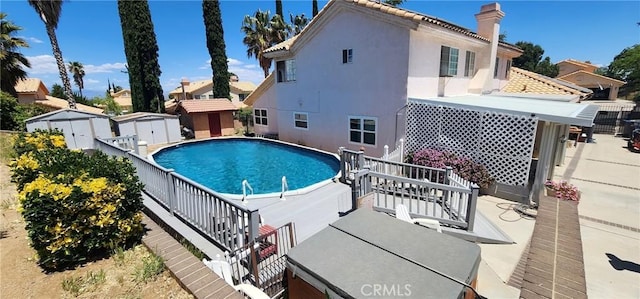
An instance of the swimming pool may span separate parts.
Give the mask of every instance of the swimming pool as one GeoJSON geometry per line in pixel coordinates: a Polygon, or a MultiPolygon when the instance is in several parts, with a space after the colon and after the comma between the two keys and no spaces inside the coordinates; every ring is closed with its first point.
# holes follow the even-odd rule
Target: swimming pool
{"type": "Polygon", "coordinates": [[[232,194],[242,194],[242,181],[247,180],[253,189],[254,194],[281,193],[282,183],[282,177],[285,176],[290,191],[303,189],[334,178],[339,171],[339,160],[336,155],[281,142],[263,139],[241,138],[219,138],[186,143],[160,150],[152,155],[156,163],[166,168],[170,168],[183,175],[219,193],[232,194]]]}

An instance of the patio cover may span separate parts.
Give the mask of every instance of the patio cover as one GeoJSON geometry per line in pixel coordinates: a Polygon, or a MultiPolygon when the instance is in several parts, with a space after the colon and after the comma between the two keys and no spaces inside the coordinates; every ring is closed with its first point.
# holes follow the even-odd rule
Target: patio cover
{"type": "Polygon", "coordinates": [[[566,97],[560,96],[530,94],[524,95],[508,95],[470,95],[424,99],[418,99],[410,98],[409,100],[417,103],[421,103],[446,106],[479,111],[486,111],[527,116],[537,116],[539,120],[562,124],[591,127],[599,108],[597,105],[592,105],[566,102],[566,97]]]}
{"type": "Polygon", "coordinates": [[[290,250],[287,256],[288,267],[294,274],[313,286],[321,292],[327,290],[344,298],[359,298],[369,295],[375,286],[387,288],[387,297],[430,298],[459,298],[464,289],[462,285],[440,275],[427,268],[430,268],[468,284],[476,278],[481,257],[479,245],[410,223],[405,222],[385,214],[363,209],[359,209],[340,219],[290,250]]]}

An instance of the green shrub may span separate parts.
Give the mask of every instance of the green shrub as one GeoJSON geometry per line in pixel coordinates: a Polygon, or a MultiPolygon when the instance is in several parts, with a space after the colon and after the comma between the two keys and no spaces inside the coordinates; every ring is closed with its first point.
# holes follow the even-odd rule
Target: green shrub
{"type": "Polygon", "coordinates": [[[75,265],[84,261],[93,256],[102,255],[118,247],[126,247],[139,242],[143,234],[141,210],[143,206],[140,194],[142,187],[130,162],[121,158],[117,159],[100,152],[90,155],[60,147],[59,132],[38,131],[34,133],[23,133],[15,139],[14,150],[21,155],[11,164],[13,172],[12,178],[18,186],[20,207],[33,248],[37,251],[40,265],[44,268],[53,270],[75,265]]]}

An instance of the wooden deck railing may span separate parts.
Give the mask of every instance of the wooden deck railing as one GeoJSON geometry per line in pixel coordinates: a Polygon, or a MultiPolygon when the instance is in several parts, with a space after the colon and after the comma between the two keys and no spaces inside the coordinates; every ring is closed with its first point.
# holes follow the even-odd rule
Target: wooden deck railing
{"type": "Polygon", "coordinates": [[[352,186],[352,200],[355,206],[357,199],[369,194],[374,193],[373,209],[381,212],[394,213],[396,205],[401,203],[408,207],[411,216],[415,218],[428,218],[435,219],[446,225],[472,231],[474,224],[479,187],[454,173],[451,167],[444,169],[433,168],[364,156],[363,152],[352,151],[340,148],[341,165],[346,172],[342,174],[343,180],[352,186]]]}
{"type": "Polygon", "coordinates": [[[258,210],[252,210],[205,187],[169,169],[164,168],[128,150],[122,149],[110,143],[96,139],[97,148],[110,155],[124,157],[132,161],[140,180],[145,185],[143,190],[172,214],[195,229],[201,234],[209,238],[226,250],[231,251],[241,248],[249,241],[258,237],[258,229],[260,216],[258,210]]]}
{"type": "Polygon", "coordinates": [[[236,283],[249,283],[259,288],[272,298],[276,298],[282,294],[284,290],[283,280],[286,267],[286,254],[296,245],[295,230],[293,223],[288,223],[276,229],[267,225],[260,228],[261,233],[254,241],[247,244],[243,247],[227,254],[226,259],[231,262],[232,270],[232,274],[236,283]]]}

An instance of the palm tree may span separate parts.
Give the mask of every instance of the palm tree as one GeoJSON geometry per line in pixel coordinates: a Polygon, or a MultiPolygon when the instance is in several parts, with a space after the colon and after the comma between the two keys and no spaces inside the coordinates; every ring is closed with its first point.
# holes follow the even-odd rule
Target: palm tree
{"type": "Polygon", "coordinates": [[[276,44],[286,40],[287,36],[287,30],[288,26],[279,15],[270,16],[270,12],[258,10],[253,16],[245,15],[241,29],[245,35],[243,42],[247,47],[247,55],[249,58],[254,57],[258,60],[260,66],[263,70],[265,78],[269,75],[269,71],[272,59],[263,56],[263,51],[276,44]]]}
{"type": "Polygon", "coordinates": [[[82,92],[83,87],[84,89],[83,78],[85,75],[85,71],[84,71],[82,63],[75,61],[77,62],[69,62],[68,66],[68,70],[72,73],[75,84],[77,85],[79,89],[80,97],[83,97],[82,92]]]}
{"type": "Polygon", "coordinates": [[[67,100],[71,109],[76,109],[75,101],[73,95],[70,82],[64,63],[61,51],[58,44],[55,31],[57,27],[62,8],[63,1],[59,0],[28,0],[28,2],[34,9],[45,25],[51,44],[53,53],[55,57],[67,100]]]}
{"type": "Polygon", "coordinates": [[[11,95],[16,96],[15,86],[18,81],[26,78],[27,74],[23,68],[24,67],[30,68],[30,64],[26,57],[17,50],[22,47],[29,47],[28,43],[23,39],[15,36],[22,28],[5,19],[7,14],[0,12],[0,65],[1,69],[0,76],[0,89],[11,94],[11,95]]]}
{"type": "Polygon", "coordinates": [[[299,34],[307,25],[309,23],[309,19],[305,17],[305,15],[304,14],[293,16],[295,15],[290,14],[290,20],[291,24],[288,28],[288,32],[290,36],[294,36],[299,34]]]}

